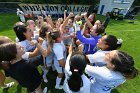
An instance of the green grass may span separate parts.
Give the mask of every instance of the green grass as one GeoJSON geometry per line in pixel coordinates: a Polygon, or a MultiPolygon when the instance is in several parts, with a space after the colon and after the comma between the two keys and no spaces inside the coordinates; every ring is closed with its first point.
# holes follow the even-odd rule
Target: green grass
{"type": "MultiPolygon", "coordinates": [[[[129,20],[118,21],[112,20],[111,21],[109,24],[109,25],[106,30],[107,35],[108,34],[112,34],[118,37],[123,39],[123,44],[120,50],[124,51],[128,53],[134,57],[135,63],[135,67],[139,69],[137,70],[140,70],[140,37],[140,13],[138,17],[137,15],[137,18],[134,23],[128,23],[129,20]]],[[[16,21],[17,23],[18,18],[17,18],[16,14],[0,14],[0,35],[4,35],[9,37],[13,40],[15,40],[15,35],[12,29],[13,26],[16,21]]],[[[129,80],[119,87],[113,90],[112,93],[140,93],[140,87],[139,89],[140,82],[140,78],[139,76],[132,80],[129,80]]],[[[55,80],[56,74],[54,71],[54,74],[50,74],[49,72],[48,78],[50,82],[47,85],[49,89],[51,89],[52,92],[50,93],[62,93],[64,92],[55,90],[53,85],[55,84],[55,80]]],[[[16,85],[15,85],[7,91],[10,93],[21,93],[19,92],[20,91],[16,92],[16,85]]],[[[99,19],[103,20],[105,18],[102,16],[98,16],[99,19]]],[[[0,93],[8,93],[5,91],[3,92],[1,88],[0,90],[0,93]]],[[[22,93],[26,93],[26,91],[23,87],[22,92],[22,93]]],[[[5,81],[8,82],[9,82],[9,80],[5,81]]]]}

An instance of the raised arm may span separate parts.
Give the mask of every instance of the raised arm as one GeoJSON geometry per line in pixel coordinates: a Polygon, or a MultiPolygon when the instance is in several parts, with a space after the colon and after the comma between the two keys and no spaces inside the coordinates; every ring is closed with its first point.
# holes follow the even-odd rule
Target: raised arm
{"type": "Polygon", "coordinates": [[[92,28],[93,26],[90,21],[89,21],[87,17],[87,13],[84,13],[84,18],[89,28],[92,28]]]}
{"type": "Polygon", "coordinates": [[[68,22],[69,19],[75,15],[72,13],[70,13],[66,19],[64,21],[61,27],[61,31],[63,34],[63,31],[68,22]]]}
{"type": "Polygon", "coordinates": [[[95,39],[93,38],[87,38],[83,36],[82,37],[81,31],[77,31],[76,35],[77,39],[81,40],[79,41],[85,44],[90,44],[95,45],[95,39]]]}
{"type": "Polygon", "coordinates": [[[107,13],[107,16],[105,20],[102,24],[106,29],[108,25],[110,20],[110,17],[107,13]]]}
{"type": "Polygon", "coordinates": [[[54,25],[52,19],[50,15],[47,16],[47,22],[51,25],[52,29],[54,25]]]}
{"type": "Polygon", "coordinates": [[[48,56],[52,51],[52,47],[50,43],[48,43],[48,45],[47,49],[42,48],[41,44],[43,43],[39,43],[35,41],[36,42],[32,42],[31,40],[31,44],[33,45],[37,45],[36,46],[40,51],[43,56],[44,57],[48,56]]]}
{"type": "Polygon", "coordinates": [[[66,20],[66,16],[67,10],[65,10],[64,13],[64,20],[66,20]]]}

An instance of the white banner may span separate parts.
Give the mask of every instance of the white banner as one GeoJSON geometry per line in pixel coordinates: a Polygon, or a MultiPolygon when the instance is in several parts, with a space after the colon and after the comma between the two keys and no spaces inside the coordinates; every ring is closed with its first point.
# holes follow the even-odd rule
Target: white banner
{"type": "Polygon", "coordinates": [[[65,9],[66,11],[67,9],[68,14],[69,12],[73,12],[75,14],[86,12],[87,12],[90,6],[88,5],[68,5],[54,4],[19,4],[19,5],[25,14],[28,14],[32,12],[35,14],[41,14],[41,12],[42,10],[47,12],[45,13],[50,15],[53,14],[59,14],[57,15],[62,14],[63,14],[65,9]]]}

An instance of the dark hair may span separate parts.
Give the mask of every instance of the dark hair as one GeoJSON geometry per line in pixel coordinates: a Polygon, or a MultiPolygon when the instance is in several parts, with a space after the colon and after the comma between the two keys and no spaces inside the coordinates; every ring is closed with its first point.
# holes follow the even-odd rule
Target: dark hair
{"type": "Polygon", "coordinates": [[[105,27],[101,24],[96,26],[98,27],[97,28],[96,33],[99,33],[97,35],[103,34],[105,31],[105,27]]]}
{"type": "Polygon", "coordinates": [[[56,30],[54,30],[54,31],[49,33],[49,36],[54,40],[56,40],[59,36],[60,38],[60,32],[56,30]]]}
{"type": "Polygon", "coordinates": [[[43,25],[39,31],[39,37],[45,38],[46,34],[46,32],[48,32],[49,27],[45,25],[43,25]]]}
{"type": "Polygon", "coordinates": [[[0,62],[5,61],[10,61],[16,58],[17,51],[16,46],[16,44],[12,42],[11,43],[7,43],[0,45],[0,62]]]}
{"type": "Polygon", "coordinates": [[[13,29],[15,33],[19,40],[19,41],[23,41],[27,39],[26,38],[24,34],[23,33],[27,31],[27,29],[25,25],[17,25],[13,27],[13,29]]]}
{"type": "Polygon", "coordinates": [[[79,88],[83,86],[83,82],[81,76],[84,72],[86,66],[86,62],[87,63],[84,55],[77,53],[75,53],[71,56],[70,61],[70,69],[72,73],[72,74],[69,79],[68,81],[68,85],[70,89],[71,90],[75,92],[79,91],[81,89],[79,88]]]}
{"type": "Polygon", "coordinates": [[[137,76],[138,75],[138,71],[134,66],[134,62],[133,57],[124,52],[120,51],[118,51],[117,54],[118,58],[113,58],[111,62],[111,63],[115,65],[115,66],[114,70],[119,72],[123,74],[121,75],[124,75],[124,77],[131,79],[137,76]]]}
{"type": "Polygon", "coordinates": [[[122,44],[123,43],[118,43],[117,44],[118,40],[114,35],[107,35],[107,38],[105,40],[106,43],[109,47],[105,50],[109,51],[110,50],[115,50],[120,48],[122,44]]]}
{"type": "MultiPolygon", "coordinates": [[[[7,43],[12,42],[12,40],[6,36],[0,36],[0,46],[3,44],[7,43]]],[[[9,67],[9,62],[5,61],[2,61],[0,58],[0,69],[8,69],[9,67]]]]}

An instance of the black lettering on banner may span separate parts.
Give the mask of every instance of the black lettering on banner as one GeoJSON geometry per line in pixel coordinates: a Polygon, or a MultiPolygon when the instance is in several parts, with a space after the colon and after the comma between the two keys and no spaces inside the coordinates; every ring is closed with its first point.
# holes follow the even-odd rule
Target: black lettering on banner
{"type": "Polygon", "coordinates": [[[54,6],[57,11],[58,13],[58,6],[54,6]]]}
{"type": "Polygon", "coordinates": [[[76,7],[74,5],[73,9],[73,12],[76,12],[76,7]]]}
{"type": "Polygon", "coordinates": [[[36,11],[40,11],[41,10],[38,4],[37,6],[34,7],[36,7],[36,11]]]}
{"type": "Polygon", "coordinates": [[[61,6],[61,11],[64,11],[65,10],[65,6],[61,6]]]}
{"type": "Polygon", "coordinates": [[[87,6],[85,5],[62,5],[52,4],[54,5],[50,4],[22,4],[20,5],[19,3],[19,5],[24,11],[25,12],[30,11],[34,11],[35,15],[36,14],[40,13],[37,11],[43,11],[41,10],[46,11],[46,13],[50,14],[54,14],[57,13],[62,14],[64,11],[65,10],[69,11],[67,12],[72,12],[76,14],[79,13],[83,12],[87,12],[89,8],[88,4],[87,6]]]}
{"type": "Polygon", "coordinates": [[[83,5],[81,8],[81,12],[85,12],[84,9],[83,5]]]}
{"type": "Polygon", "coordinates": [[[66,10],[69,12],[72,12],[72,7],[71,6],[67,6],[66,4],[65,9],[66,10]]]}
{"type": "Polygon", "coordinates": [[[49,11],[49,6],[47,4],[45,7],[46,11],[49,11]]]}
{"type": "Polygon", "coordinates": [[[80,7],[77,7],[77,12],[81,11],[80,10],[80,7]]]}
{"type": "Polygon", "coordinates": [[[32,11],[36,11],[35,7],[33,6],[29,6],[31,10],[32,11]]]}
{"type": "Polygon", "coordinates": [[[49,7],[50,11],[54,11],[54,7],[52,6],[49,7]]]}
{"type": "Polygon", "coordinates": [[[68,8],[68,6],[67,5],[63,6],[66,8],[63,9],[69,11],[68,8]]]}
{"type": "Polygon", "coordinates": [[[72,7],[70,6],[68,7],[70,12],[72,12],[72,7]]]}
{"type": "Polygon", "coordinates": [[[41,10],[46,11],[44,6],[41,6],[41,10]]]}
{"type": "Polygon", "coordinates": [[[30,10],[28,6],[21,6],[26,10],[24,11],[29,11],[30,10]]]}
{"type": "Polygon", "coordinates": [[[68,6],[66,5],[65,4],[65,9],[63,10],[68,10],[68,6]]]}
{"type": "Polygon", "coordinates": [[[89,7],[85,7],[85,11],[88,11],[89,7]]]}
{"type": "Polygon", "coordinates": [[[70,12],[70,6],[65,6],[67,11],[70,12]]]}

